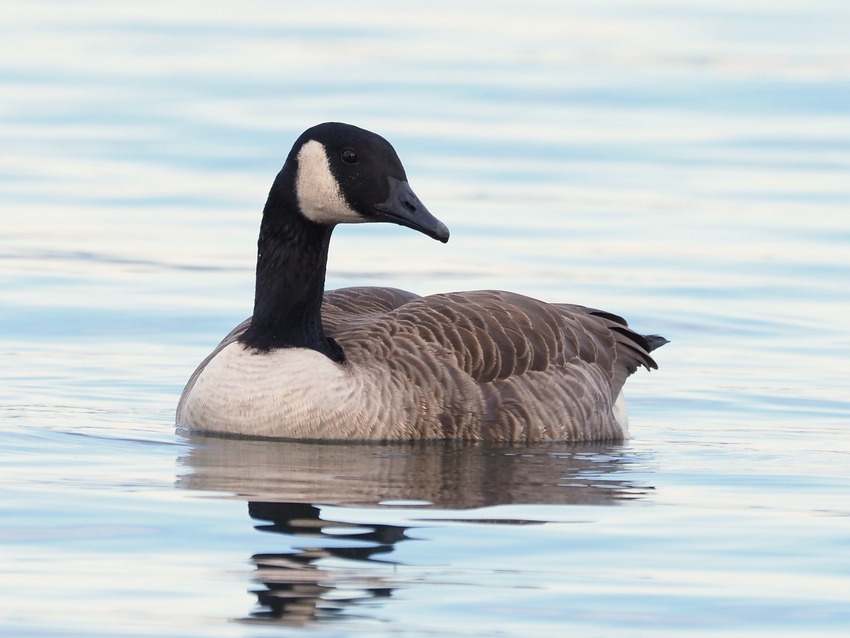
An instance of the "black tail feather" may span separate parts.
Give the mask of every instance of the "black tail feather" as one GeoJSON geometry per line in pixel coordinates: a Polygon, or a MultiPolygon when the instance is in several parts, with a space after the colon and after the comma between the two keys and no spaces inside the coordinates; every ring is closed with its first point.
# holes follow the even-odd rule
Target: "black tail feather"
{"type": "Polygon", "coordinates": [[[648,351],[652,352],[656,349],[670,342],[669,340],[659,335],[644,335],[645,338],[649,345],[648,351]]]}

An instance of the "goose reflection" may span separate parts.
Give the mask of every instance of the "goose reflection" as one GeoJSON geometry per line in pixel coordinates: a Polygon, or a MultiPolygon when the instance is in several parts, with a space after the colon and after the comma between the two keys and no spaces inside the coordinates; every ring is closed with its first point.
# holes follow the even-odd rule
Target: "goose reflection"
{"type": "Polygon", "coordinates": [[[292,537],[294,549],[291,553],[264,553],[251,556],[256,569],[254,580],[264,587],[253,592],[257,596],[258,608],[249,616],[256,620],[274,620],[301,625],[333,617],[366,600],[391,596],[392,587],[386,583],[386,576],[380,573],[370,574],[368,569],[335,569],[327,565],[330,559],[338,559],[353,565],[361,565],[393,550],[395,544],[406,539],[404,527],[393,525],[374,525],[367,527],[337,522],[330,524],[321,520],[321,508],[306,504],[250,501],[249,516],[268,523],[254,526],[259,530],[284,534],[292,537]],[[340,544],[328,542],[340,538],[340,544]]]}
{"type": "Polygon", "coordinates": [[[518,518],[514,507],[509,517],[493,506],[612,505],[643,497],[651,487],[640,484],[631,476],[643,463],[623,446],[550,444],[530,447],[497,447],[449,442],[414,444],[340,444],[238,440],[195,436],[179,462],[183,470],[176,483],[182,488],[230,494],[248,502],[248,513],[258,531],[272,534],[285,545],[284,551],[258,552],[252,556],[258,606],[248,620],[281,622],[300,626],[351,616],[367,602],[390,597],[396,588],[404,585],[395,569],[404,565],[392,557],[401,543],[411,540],[410,530],[451,522],[456,523],[543,524],[538,507],[521,508],[535,515],[518,518]]]}

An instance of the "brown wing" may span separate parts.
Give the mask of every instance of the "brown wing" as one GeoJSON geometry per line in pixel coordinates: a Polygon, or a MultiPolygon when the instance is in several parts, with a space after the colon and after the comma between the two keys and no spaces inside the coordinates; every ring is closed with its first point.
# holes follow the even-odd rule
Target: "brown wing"
{"type": "MultiPolygon", "coordinates": [[[[359,295],[386,295],[370,289],[342,290],[332,292],[334,313],[325,324],[328,336],[335,338],[351,360],[364,365],[383,365],[406,377],[417,402],[436,407],[443,436],[508,440],[570,439],[619,439],[623,434],[610,411],[627,377],[640,365],[655,367],[646,338],[631,331],[620,317],[579,306],[549,304],[521,295],[499,291],[450,293],[412,299],[389,310],[346,315],[341,310],[359,295]]],[[[404,299],[396,296],[382,302],[386,308],[404,299]]],[[[421,428],[435,428],[423,421],[421,428]]]]}
{"type": "Polygon", "coordinates": [[[400,290],[384,288],[351,288],[326,292],[323,317],[328,335],[345,341],[356,335],[359,340],[371,337],[377,341],[379,332],[388,336],[411,333],[444,350],[479,384],[562,366],[576,359],[596,365],[607,372],[618,391],[626,377],[642,365],[648,368],[658,368],[648,353],[652,348],[647,338],[629,329],[625,321],[616,315],[576,305],[550,304],[518,294],[501,291],[481,291],[439,294],[423,298],[400,290]]]}

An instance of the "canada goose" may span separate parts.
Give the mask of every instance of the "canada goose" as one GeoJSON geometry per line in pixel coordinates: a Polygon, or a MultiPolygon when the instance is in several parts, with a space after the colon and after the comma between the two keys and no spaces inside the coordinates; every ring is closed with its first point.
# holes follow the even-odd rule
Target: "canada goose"
{"type": "Polygon", "coordinates": [[[176,420],[179,431],[271,438],[369,440],[457,439],[503,442],[621,440],[628,436],[627,418],[621,390],[627,377],[641,365],[648,369],[658,367],[648,353],[667,342],[661,337],[639,335],[616,315],[575,305],[549,304],[514,293],[499,291],[456,292],[423,297],[393,288],[361,287],[324,292],[328,247],[333,228],[337,223],[391,222],[412,228],[443,242],[449,241],[449,229],[429,213],[412,191],[395,150],[383,137],[350,125],[327,122],[306,130],[296,141],[272,186],[263,213],[259,238],[253,315],[235,328],[198,367],[186,385],[177,408],[176,420]]]}

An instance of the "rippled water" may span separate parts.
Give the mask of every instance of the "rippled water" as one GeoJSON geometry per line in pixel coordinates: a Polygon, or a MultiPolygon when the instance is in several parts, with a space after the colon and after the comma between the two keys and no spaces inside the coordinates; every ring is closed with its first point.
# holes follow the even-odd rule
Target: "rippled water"
{"type": "Polygon", "coordinates": [[[414,10],[384,3],[35,2],[5,2],[0,27],[0,411],[1,415],[0,634],[4,636],[527,635],[845,635],[850,628],[850,291],[850,8],[844,2],[630,2],[430,3],[414,10]],[[325,445],[180,438],[171,431],[177,397],[196,363],[252,308],[254,243],[265,194],[293,139],[306,127],[324,120],[348,121],[378,131],[395,143],[417,193],[454,233],[446,246],[397,227],[341,228],[333,242],[328,285],[391,284],[421,292],[492,287],[606,308],[672,340],[658,355],[659,372],[638,374],[629,384],[633,439],[624,445],[525,447],[325,445]]]}

